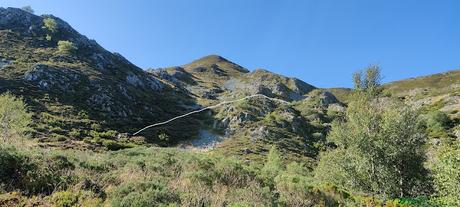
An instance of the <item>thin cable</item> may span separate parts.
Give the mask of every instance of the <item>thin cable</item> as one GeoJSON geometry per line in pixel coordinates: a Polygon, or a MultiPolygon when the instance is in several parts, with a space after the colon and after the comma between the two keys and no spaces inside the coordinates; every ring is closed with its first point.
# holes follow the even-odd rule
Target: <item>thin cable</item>
{"type": "Polygon", "coordinates": [[[199,113],[206,110],[216,108],[226,104],[229,104],[237,102],[256,97],[262,97],[271,100],[283,103],[284,104],[289,104],[289,102],[285,101],[280,99],[274,98],[269,97],[262,94],[256,94],[248,96],[247,96],[243,98],[236,100],[229,101],[225,101],[215,105],[206,107],[195,111],[192,111],[188,113],[172,118],[166,121],[157,123],[150,125],[147,126],[132,134],[134,136],[147,129],[150,128],[166,124],[178,119],[197,113],[199,113]]]}

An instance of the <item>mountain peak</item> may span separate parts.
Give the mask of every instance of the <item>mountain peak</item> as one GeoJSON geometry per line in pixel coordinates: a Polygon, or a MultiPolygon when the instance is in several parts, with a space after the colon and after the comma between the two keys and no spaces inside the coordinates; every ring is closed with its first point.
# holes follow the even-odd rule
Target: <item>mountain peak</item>
{"type": "Polygon", "coordinates": [[[205,66],[208,66],[222,62],[232,62],[219,55],[214,55],[214,54],[212,55],[208,55],[193,61],[193,62],[189,64],[193,64],[205,66]]]}
{"type": "MultiPolygon", "coordinates": [[[[202,68],[212,68],[216,69],[217,66],[220,70],[232,73],[236,72],[239,73],[247,73],[250,71],[241,66],[221,56],[217,55],[209,55],[204,57],[203,57],[192,62],[184,66],[184,68],[189,69],[193,69],[191,70],[202,68]]],[[[205,70],[201,70],[199,71],[203,71],[205,70]]]]}
{"type": "Polygon", "coordinates": [[[196,61],[205,61],[217,63],[218,62],[225,61],[229,61],[223,57],[218,55],[212,54],[213,55],[208,55],[201,58],[196,61]]]}

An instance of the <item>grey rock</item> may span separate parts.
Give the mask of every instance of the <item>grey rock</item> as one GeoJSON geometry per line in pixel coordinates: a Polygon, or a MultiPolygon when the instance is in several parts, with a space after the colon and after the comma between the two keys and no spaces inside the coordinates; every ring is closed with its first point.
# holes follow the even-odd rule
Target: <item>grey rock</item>
{"type": "Polygon", "coordinates": [[[322,105],[327,106],[331,104],[337,103],[339,102],[335,96],[331,93],[327,91],[322,92],[319,96],[320,100],[322,105]]]}
{"type": "Polygon", "coordinates": [[[0,56],[0,69],[4,69],[3,68],[12,64],[12,61],[10,60],[6,60],[8,59],[2,58],[0,56]]]}
{"type": "Polygon", "coordinates": [[[128,83],[134,86],[139,86],[143,87],[144,85],[144,84],[138,76],[134,74],[129,74],[126,78],[127,83],[128,83]]]}
{"type": "Polygon", "coordinates": [[[242,150],[242,153],[245,154],[245,155],[255,153],[250,149],[246,148],[242,150]]]}
{"type": "Polygon", "coordinates": [[[69,69],[61,68],[57,68],[50,66],[42,64],[38,64],[33,67],[31,71],[27,72],[24,77],[24,80],[35,83],[39,88],[45,90],[56,89],[60,90],[64,92],[75,92],[76,87],[81,80],[81,74],[78,73],[69,69]]]}

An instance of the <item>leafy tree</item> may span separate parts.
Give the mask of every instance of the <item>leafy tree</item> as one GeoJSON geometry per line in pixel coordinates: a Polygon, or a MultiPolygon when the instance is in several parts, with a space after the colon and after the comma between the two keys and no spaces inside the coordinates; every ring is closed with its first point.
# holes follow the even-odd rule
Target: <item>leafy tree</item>
{"type": "Polygon", "coordinates": [[[50,17],[43,19],[44,26],[46,29],[52,33],[56,33],[58,30],[58,25],[56,21],[52,18],[48,18],[50,17]]]}
{"type": "Polygon", "coordinates": [[[34,14],[34,11],[31,6],[25,6],[21,8],[23,10],[32,14],[34,14]]]}
{"type": "Polygon", "coordinates": [[[73,54],[77,49],[77,48],[72,42],[68,41],[59,41],[58,44],[58,49],[59,53],[64,54],[68,54],[66,55],[73,54]]]}
{"type": "Polygon", "coordinates": [[[375,93],[378,92],[379,86],[380,88],[382,78],[381,73],[380,67],[375,65],[374,65],[367,67],[364,72],[360,71],[355,72],[353,75],[353,80],[355,88],[354,89],[367,91],[375,93]]]}
{"type": "Polygon", "coordinates": [[[45,25],[42,27],[48,30],[48,35],[47,33],[46,38],[49,42],[52,38],[52,35],[56,33],[57,33],[58,29],[58,25],[56,21],[52,18],[48,18],[50,17],[43,19],[43,24],[45,25]]]}
{"type": "Polygon", "coordinates": [[[363,91],[356,91],[349,105],[345,121],[333,123],[328,139],[336,144],[337,148],[322,155],[316,171],[316,177],[323,182],[328,182],[360,192],[387,197],[402,197],[416,194],[424,180],[426,173],[423,163],[425,154],[422,146],[425,137],[418,123],[418,113],[409,107],[399,102],[390,100],[376,99],[374,94],[363,91]]]}
{"type": "Polygon", "coordinates": [[[31,118],[31,114],[26,111],[26,106],[23,100],[15,97],[9,93],[5,93],[0,95],[0,137],[5,140],[16,136],[19,137],[24,136],[27,131],[29,130],[29,126],[32,122],[31,118]]]}

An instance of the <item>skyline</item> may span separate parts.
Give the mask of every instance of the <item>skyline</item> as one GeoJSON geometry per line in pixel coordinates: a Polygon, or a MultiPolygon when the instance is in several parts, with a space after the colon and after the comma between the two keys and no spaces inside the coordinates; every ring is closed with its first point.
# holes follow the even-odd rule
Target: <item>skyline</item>
{"type": "Polygon", "coordinates": [[[244,1],[222,1],[218,2],[204,0],[192,1],[130,1],[130,3],[103,1],[92,2],[88,0],[64,3],[56,0],[39,1],[35,0],[1,0],[0,7],[19,7],[31,5],[37,15],[52,14],[66,21],[79,32],[91,39],[95,39],[100,45],[112,52],[118,52],[143,69],[182,65],[207,55],[216,54],[251,70],[262,68],[290,77],[295,77],[318,87],[352,87],[351,74],[371,64],[379,64],[382,68],[385,82],[459,69],[458,56],[460,29],[457,21],[460,17],[455,11],[460,5],[455,1],[406,1],[402,3],[398,1],[347,1],[347,3],[330,1],[280,2],[256,0],[248,2],[244,1]]]}

